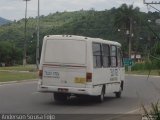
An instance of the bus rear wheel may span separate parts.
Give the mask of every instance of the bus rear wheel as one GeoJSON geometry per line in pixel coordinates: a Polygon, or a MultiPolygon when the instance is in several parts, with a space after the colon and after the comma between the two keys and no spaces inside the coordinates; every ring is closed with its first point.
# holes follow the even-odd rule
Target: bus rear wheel
{"type": "Polygon", "coordinates": [[[117,92],[115,92],[115,94],[116,98],[120,98],[121,96],[121,91],[117,92]]]}
{"type": "Polygon", "coordinates": [[[102,93],[98,96],[97,97],[97,101],[99,102],[103,102],[104,100],[105,89],[104,85],[101,92],[102,93]]]}

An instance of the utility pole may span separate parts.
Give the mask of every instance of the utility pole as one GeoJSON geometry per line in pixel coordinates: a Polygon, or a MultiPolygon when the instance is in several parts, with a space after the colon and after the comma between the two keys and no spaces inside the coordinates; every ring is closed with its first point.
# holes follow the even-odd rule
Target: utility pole
{"type": "Polygon", "coordinates": [[[37,20],[37,40],[36,53],[36,62],[37,70],[39,67],[39,18],[40,12],[39,7],[40,9],[40,4],[39,0],[38,1],[38,7],[37,20]]]}
{"type": "Polygon", "coordinates": [[[26,39],[27,35],[27,2],[31,0],[22,0],[26,2],[25,15],[25,23],[24,36],[24,45],[23,58],[23,65],[26,65],[27,64],[26,60],[27,56],[26,52],[27,54],[27,37],[26,39]]]}
{"type": "MultiPolygon", "coordinates": [[[[129,33],[128,42],[128,58],[129,62],[132,62],[131,59],[132,45],[130,44],[132,44],[133,30],[133,19],[131,18],[129,19],[130,23],[129,22],[130,26],[128,33],[129,31],[128,35],[129,33]]],[[[131,64],[129,64],[128,67],[128,71],[131,71],[131,64]]]]}
{"type": "Polygon", "coordinates": [[[133,34],[132,31],[132,18],[130,18],[130,31],[129,29],[130,33],[129,36],[130,34],[129,39],[129,44],[128,42],[129,47],[128,56],[129,54],[129,59],[131,59],[131,47],[132,35],[133,34]]]}

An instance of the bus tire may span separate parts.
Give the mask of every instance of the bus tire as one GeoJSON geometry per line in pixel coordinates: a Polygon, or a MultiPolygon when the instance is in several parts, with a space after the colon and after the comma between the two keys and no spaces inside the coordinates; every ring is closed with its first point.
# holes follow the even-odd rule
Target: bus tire
{"type": "Polygon", "coordinates": [[[124,81],[121,81],[120,87],[120,91],[116,92],[115,93],[116,98],[120,98],[121,96],[122,90],[123,92],[124,81]]]}
{"type": "Polygon", "coordinates": [[[120,98],[121,96],[121,91],[117,92],[115,92],[115,94],[116,98],[120,98]]]}
{"type": "Polygon", "coordinates": [[[60,102],[68,100],[67,99],[67,95],[63,93],[53,93],[54,99],[56,101],[60,101],[60,102]]]}
{"type": "Polygon", "coordinates": [[[104,101],[105,87],[103,85],[101,93],[98,97],[97,95],[97,101],[101,103],[102,102],[104,101]]]}
{"type": "Polygon", "coordinates": [[[120,86],[122,91],[123,91],[124,83],[123,79],[122,81],[121,79],[121,85],[120,86]]]}

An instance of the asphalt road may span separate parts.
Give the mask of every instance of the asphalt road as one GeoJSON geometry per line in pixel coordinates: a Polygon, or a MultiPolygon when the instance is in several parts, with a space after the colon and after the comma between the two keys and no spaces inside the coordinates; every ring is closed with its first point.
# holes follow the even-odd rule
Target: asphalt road
{"type": "Polygon", "coordinates": [[[114,94],[109,94],[105,96],[105,101],[102,103],[98,103],[93,100],[92,101],[92,98],[83,99],[85,98],[80,99],[74,98],[63,103],[58,103],[54,102],[53,95],[49,93],[40,93],[36,92],[37,85],[37,81],[18,83],[0,85],[0,113],[43,113],[64,114],[115,114],[134,113],[138,111],[141,104],[147,105],[151,103],[152,102],[156,102],[160,97],[160,77],[153,77],[148,79],[150,80],[145,80],[148,78],[144,76],[128,76],[127,74],[124,89],[124,91],[122,95],[122,98],[116,98],[115,99],[114,94]]]}

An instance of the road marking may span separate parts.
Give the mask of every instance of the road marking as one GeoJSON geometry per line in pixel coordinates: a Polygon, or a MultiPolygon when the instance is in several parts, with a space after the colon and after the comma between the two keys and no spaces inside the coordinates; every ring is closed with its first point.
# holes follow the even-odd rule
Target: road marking
{"type": "MultiPolygon", "coordinates": [[[[130,76],[143,77],[148,77],[148,75],[144,75],[132,74],[125,74],[126,76],[130,76]]],[[[160,76],[153,75],[149,75],[149,78],[160,78],[160,76]]]]}
{"type": "Polygon", "coordinates": [[[4,82],[0,82],[0,86],[9,85],[22,84],[26,84],[37,83],[38,80],[36,79],[32,79],[34,80],[28,80],[16,81],[4,82]]]}
{"type": "Polygon", "coordinates": [[[32,95],[40,93],[38,92],[33,92],[32,95]]]}
{"type": "Polygon", "coordinates": [[[128,112],[126,112],[126,114],[130,114],[137,113],[137,111],[139,115],[141,111],[140,112],[141,108],[137,108],[137,109],[132,110],[128,112]]]}

